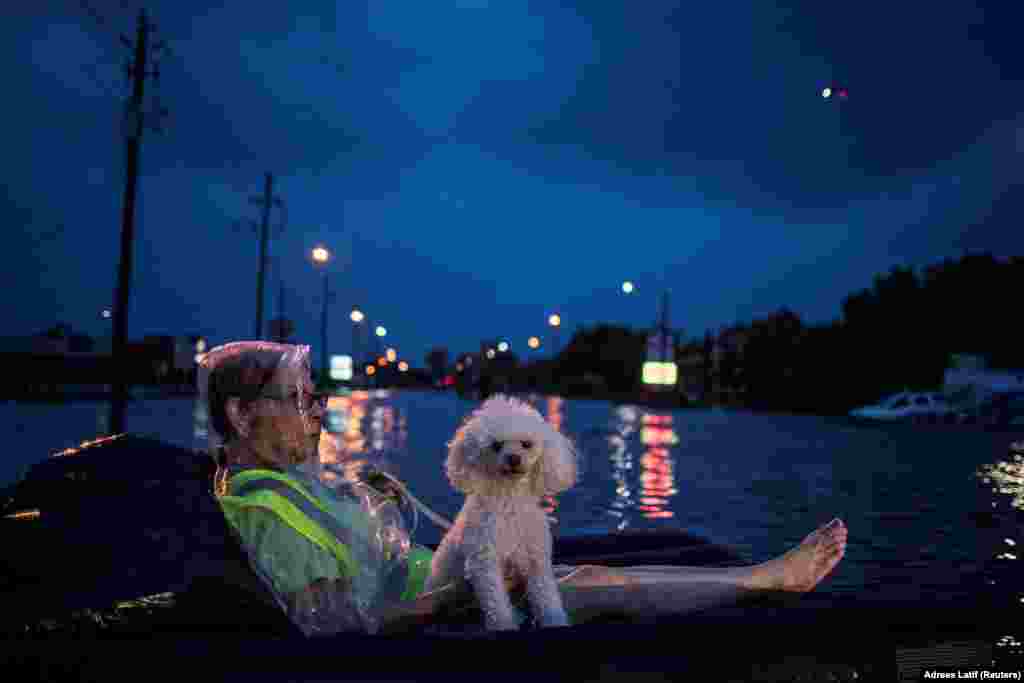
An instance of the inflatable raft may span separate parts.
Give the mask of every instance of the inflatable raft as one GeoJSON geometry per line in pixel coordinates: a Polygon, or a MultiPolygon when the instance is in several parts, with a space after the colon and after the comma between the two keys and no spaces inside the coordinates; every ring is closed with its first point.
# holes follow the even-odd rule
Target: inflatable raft
{"type": "MultiPolygon", "coordinates": [[[[924,661],[937,661],[927,648],[958,637],[971,644],[954,656],[971,662],[992,654],[978,638],[978,614],[927,614],[927,608],[887,611],[858,609],[855,601],[790,599],[711,609],[692,615],[642,624],[608,621],[571,627],[495,634],[471,630],[396,636],[348,634],[327,639],[304,639],[269,601],[230,534],[211,491],[212,464],[194,452],[133,435],[121,435],[69,449],[34,466],[21,483],[0,493],[0,647],[6,645],[0,667],[20,680],[138,679],[157,667],[161,676],[201,676],[215,680],[419,680],[436,677],[451,680],[595,680],[649,673],[707,673],[743,680],[818,680],[863,680],[877,674],[890,681],[900,651],[926,652],[924,661]]],[[[682,531],[658,531],[555,538],[556,564],[731,566],[743,563],[734,552],[682,531]]],[[[991,619],[985,627],[998,630],[1001,622],[991,619]]]]}

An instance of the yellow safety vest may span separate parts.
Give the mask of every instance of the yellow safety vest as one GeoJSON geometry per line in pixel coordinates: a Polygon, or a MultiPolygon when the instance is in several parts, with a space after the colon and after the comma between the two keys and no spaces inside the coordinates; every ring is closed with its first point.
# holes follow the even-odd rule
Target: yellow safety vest
{"type": "MultiPolygon", "coordinates": [[[[247,469],[231,477],[228,484],[228,495],[217,498],[227,520],[238,533],[242,529],[241,518],[250,508],[259,508],[269,511],[314,545],[327,553],[337,561],[343,576],[350,578],[358,574],[358,568],[348,547],[326,528],[324,522],[332,518],[330,513],[294,479],[282,473],[265,469],[247,469]]],[[[346,530],[342,538],[348,537],[352,531],[346,530]]]]}
{"type": "MultiPolygon", "coordinates": [[[[266,469],[246,469],[230,477],[228,484],[228,495],[217,497],[227,520],[239,535],[242,529],[241,518],[249,508],[259,508],[269,511],[314,545],[330,555],[338,564],[342,577],[351,578],[358,575],[359,569],[346,542],[350,543],[359,532],[343,525],[312,495],[298,482],[283,473],[266,469]]],[[[413,600],[421,591],[430,569],[431,552],[424,548],[414,547],[403,567],[405,574],[401,599],[413,600]]],[[[366,521],[356,518],[351,520],[353,525],[366,521]]]]}

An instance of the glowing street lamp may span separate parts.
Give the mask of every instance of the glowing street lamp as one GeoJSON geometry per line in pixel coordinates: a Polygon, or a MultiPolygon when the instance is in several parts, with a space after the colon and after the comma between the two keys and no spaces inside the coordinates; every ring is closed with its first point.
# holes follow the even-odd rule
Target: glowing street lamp
{"type": "Polygon", "coordinates": [[[551,314],[548,319],[549,325],[553,327],[558,327],[561,323],[561,317],[557,314],[551,314]]]}
{"type": "Polygon", "coordinates": [[[503,341],[498,344],[498,351],[503,353],[508,351],[509,347],[508,343],[504,341],[503,341]]]}
{"type": "Polygon", "coordinates": [[[495,356],[495,350],[492,348],[488,348],[486,351],[486,357],[489,359],[493,359],[495,356]]]}
{"type": "Polygon", "coordinates": [[[392,348],[388,348],[385,353],[388,362],[395,362],[397,358],[397,354],[396,350],[392,348]]]}
{"type": "Polygon", "coordinates": [[[625,281],[622,285],[622,291],[626,294],[631,294],[634,290],[634,284],[630,281],[625,281]]]}
{"type": "Polygon", "coordinates": [[[532,349],[537,349],[540,345],[540,339],[535,336],[531,336],[527,342],[528,347],[532,349]]]}
{"type": "Polygon", "coordinates": [[[312,259],[318,264],[326,264],[330,258],[330,253],[324,246],[317,246],[312,251],[312,259]]]}
{"type": "Polygon", "coordinates": [[[378,325],[375,330],[375,334],[379,337],[383,337],[386,336],[387,332],[386,328],[382,326],[378,325]]]}
{"type": "Polygon", "coordinates": [[[350,319],[351,319],[353,323],[359,323],[363,321],[365,316],[359,309],[353,309],[350,315],[350,319]]]}
{"type": "Polygon", "coordinates": [[[821,94],[822,98],[827,100],[836,97],[841,100],[846,100],[849,96],[849,90],[845,86],[839,85],[833,85],[822,88],[821,94]]]}
{"type": "Polygon", "coordinates": [[[409,368],[408,363],[405,361],[400,361],[398,365],[398,368],[400,372],[407,372],[409,368]]]}

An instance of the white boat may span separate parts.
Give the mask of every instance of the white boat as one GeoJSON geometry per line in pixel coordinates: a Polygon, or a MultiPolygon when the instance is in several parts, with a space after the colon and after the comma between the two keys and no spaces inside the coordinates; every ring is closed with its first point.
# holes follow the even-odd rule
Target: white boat
{"type": "Polygon", "coordinates": [[[904,391],[885,398],[877,404],[857,408],[850,411],[849,416],[856,420],[876,422],[932,421],[954,419],[955,411],[942,394],[935,392],[914,392],[904,391]]]}

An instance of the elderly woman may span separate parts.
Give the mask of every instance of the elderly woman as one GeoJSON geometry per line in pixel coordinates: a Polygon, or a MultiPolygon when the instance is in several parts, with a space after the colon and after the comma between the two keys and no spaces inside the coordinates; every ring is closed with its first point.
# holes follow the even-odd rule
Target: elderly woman
{"type": "MultiPolygon", "coordinates": [[[[429,550],[412,545],[393,503],[367,486],[352,481],[336,490],[322,485],[314,470],[326,398],[315,394],[310,372],[309,347],[261,342],[237,342],[212,349],[200,362],[199,389],[208,409],[211,449],[218,463],[216,493],[227,520],[248,555],[251,567],[294,624],[308,635],[355,630],[370,632],[389,631],[428,624],[466,596],[456,596],[450,585],[426,594],[421,589],[429,568],[429,550]]],[[[645,617],[678,615],[771,592],[806,592],[831,572],[844,555],[847,531],[839,519],[809,534],[801,544],[780,557],[758,565],[732,568],[664,567],[611,568],[592,566],[555,568],[565,606],[575,623],[597,616],[645,617]]]]}

